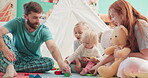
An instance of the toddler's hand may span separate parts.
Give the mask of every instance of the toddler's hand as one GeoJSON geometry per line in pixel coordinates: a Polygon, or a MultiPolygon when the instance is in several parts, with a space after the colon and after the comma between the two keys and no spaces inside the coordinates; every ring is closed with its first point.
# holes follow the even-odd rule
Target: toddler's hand
{"type": "Polygon", "coordinates": [[[95,58],[91,58],[93,59],[90,59],[90,61],[96,63],[101,62],[97,59],[95,58]]]}
{"type": "Polygon", "coordinates": [[[80,73],[82,69],[81,66],[82,65],[77,65],[76,64],[75,69],[78,73],[80,73]]]}
{"type": "Polygon", "coordinates": [[[90,59],[86,57],[82,57],[82,61],[86,62],[90,61],[90,59]]]}
{"type": "Polygon", "coordinates": [[[64,63],[69,64],[67,60],[64,60],[64,63]]]}

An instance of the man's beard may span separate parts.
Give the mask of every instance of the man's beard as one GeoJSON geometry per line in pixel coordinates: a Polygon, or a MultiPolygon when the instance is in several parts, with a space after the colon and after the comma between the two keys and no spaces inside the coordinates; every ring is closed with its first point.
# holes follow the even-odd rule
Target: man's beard
{"type": "Polygon", "coordinates": [[[33,29],[37,29],[39,24],[41,23],[32,23],[28,20],[30,19],[27,19],[27,24],[33,29]]]}

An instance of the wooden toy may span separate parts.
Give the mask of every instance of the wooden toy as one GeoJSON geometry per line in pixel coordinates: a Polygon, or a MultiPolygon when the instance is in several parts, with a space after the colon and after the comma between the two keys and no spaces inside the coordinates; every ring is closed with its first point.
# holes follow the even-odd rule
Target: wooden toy
{"type": "Polygon", "coordinates": [[[70,74],[68,73],[64,73],[65,78],[66,77],[70,77],[70,74]]]}
{"type": "Polygon", "coordinates": [[[34,78],[34,76],[35,75],[31,74],[30,73],[29,78],[34,78]]]}
{"type": "Polygon", "coordinates": [[[52,70],[56,70],[55,66],[54,68],[50,69],[52,70]]]}
{"type": "Polygon", "coordinates": [[[33,78],[40,78],[42,77],[38,74],[33,78]]]}
{"type": "Polygon", "coordinates": [[[86,74],[86,76],[93,76],[93,74],[86,74]]]}
{"type": "Polygon", "coordinates": [[[59,70],[61,68],[56,68],[56,70],[59,70]]]}
{"type": "Polygon", "coordinates": [[[54,74],[58,75],[62,75],[63,74],[62,71],[55,71],[54,74]]]}
{"type": "Polygon", "coordinates": [[[93,56],[91,57],[90,58],[90,59],[94,59],[96,57],[93,56]]]}

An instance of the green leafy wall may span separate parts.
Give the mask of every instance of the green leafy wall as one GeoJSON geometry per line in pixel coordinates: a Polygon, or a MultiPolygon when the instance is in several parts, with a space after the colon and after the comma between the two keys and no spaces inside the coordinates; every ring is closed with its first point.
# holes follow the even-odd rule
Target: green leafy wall
{"type": "MultiPolygon", "coordinates": [[[[148,12],[148,0],[127,0],[130,4],[134,6],[134,8],[138,10],[142,15],[146,16],[148,12]]],[[[108,13],[108,9],[111,4],[117,0],[99,0],[99,7],[98,5],[99,9],[99,13],[103,13],[104,14],[108,13]]]]}
{"type": "MultiPolygon", "coordinates": [[[[42,6],[45,13],[53,6],[53,3],[43,2],[42,2],[39,0],[17,0],[17,17],[19,17],[23,16],[23,4],[30,1],[34,1],[39,3],[40,5],[41,3],[41,7],[42,6]]],[[[142,14],[145,16],[147,15],[148,11],[148,0],[126,0],[129,2],[142,14]]],[[[117,0],[98,0],[99,2],[99,6],[98,4],[99,10],[98,9],[99,13],[107,14],[108,13],[108,9],[111,4],[115,1],[117,0]]]]}
{"type": "Polygon", "coordinates": [[[22,17],[24,13],[23,12],[23,5],[28,2],[30,1],[34,1],[37,2],[42,6],[43,10],[45,13],[49,11],[48,10],[53,6],[53,3],[43,2],[40,1],[42,0],[17,0],[17,17],[22,17]]]}

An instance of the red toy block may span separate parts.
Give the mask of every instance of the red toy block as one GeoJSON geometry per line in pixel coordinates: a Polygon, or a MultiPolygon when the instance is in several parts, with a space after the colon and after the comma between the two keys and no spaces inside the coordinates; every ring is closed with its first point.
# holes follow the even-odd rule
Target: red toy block
{"type": "Polygon", "coordinates": [[[54,74],[58,75],[62,75],[63,74],[62,71],[55,71],[54,74]]]}
{"type": "Polygon", "coordinates": [[[56,70],[56,68],[52,68],[51,70],[56,70]]]}
{"type": "Polygon", "coordinates": [[[25,73],[24,76],[29,76],[31,74],[25,73]]]}

